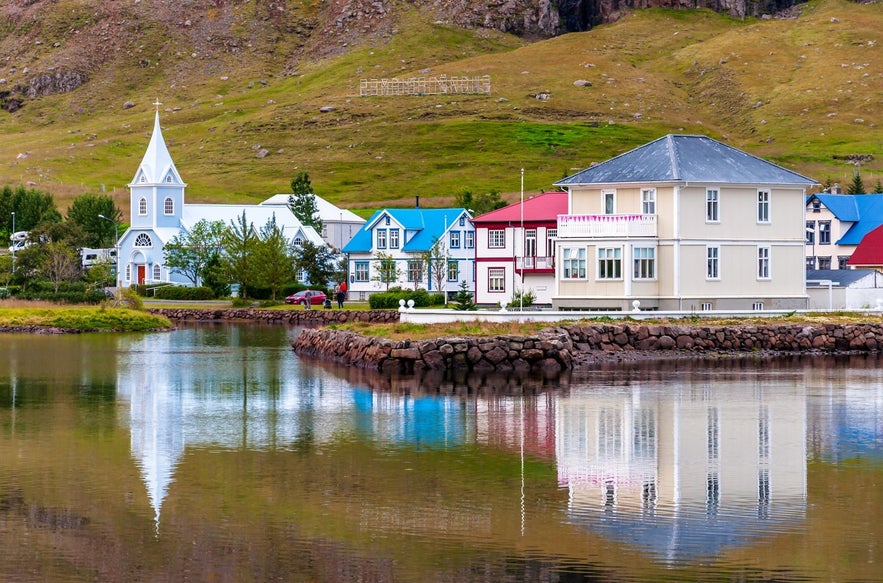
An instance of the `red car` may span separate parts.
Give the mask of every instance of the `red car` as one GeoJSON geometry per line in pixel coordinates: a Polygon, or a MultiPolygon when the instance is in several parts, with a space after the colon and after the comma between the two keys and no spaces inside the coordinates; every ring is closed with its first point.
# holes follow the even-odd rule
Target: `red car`
{"type": "Polygon", "coordinates": [[[324,292],[317,290],[304,290],[296,293],[285,298],[285,303],[301,305],[305,304],[306,300],[306,295],[310,294],[310,305],[322,305],[325,301],[327,296],[324,292]]]}

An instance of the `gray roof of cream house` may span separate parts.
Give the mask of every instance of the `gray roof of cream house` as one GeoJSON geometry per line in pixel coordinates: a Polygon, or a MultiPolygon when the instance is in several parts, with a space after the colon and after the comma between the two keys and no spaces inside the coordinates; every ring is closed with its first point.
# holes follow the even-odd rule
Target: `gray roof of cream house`
{"type": "Polygon", "coordinates": [[[718,183],[764,185],[789,185],[807,187],[818,183],[811,179],[705,136],[670,134],[567,177],[556,183],[556,186],[599,184],[676,182],[681,183],[718,183]]]}

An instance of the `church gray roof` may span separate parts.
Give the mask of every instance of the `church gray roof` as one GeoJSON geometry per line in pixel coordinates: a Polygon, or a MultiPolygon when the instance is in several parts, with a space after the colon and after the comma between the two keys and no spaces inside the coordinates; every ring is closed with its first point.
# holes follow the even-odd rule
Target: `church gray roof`
{"type": "Polygon", "coordinates": [[[596,184],[680,182],[747,184],[764,184],[810,186],[818,183],[811,179],[705,136],[670,134],[565,178],[555,184],[561,186],[596,184]]]}

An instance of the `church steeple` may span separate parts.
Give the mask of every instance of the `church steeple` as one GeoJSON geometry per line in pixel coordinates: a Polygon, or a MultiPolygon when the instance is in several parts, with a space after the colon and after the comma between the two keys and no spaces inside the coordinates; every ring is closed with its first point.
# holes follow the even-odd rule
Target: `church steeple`
{"type": "Polygon", "coordinates": [[[155,115],[155,121],[152,135],[143,158],[130,187],[139,185],[152,184],[168,184],[183,185],[167,147],[161,130],[159,113],[158,108],[155,115]]]}

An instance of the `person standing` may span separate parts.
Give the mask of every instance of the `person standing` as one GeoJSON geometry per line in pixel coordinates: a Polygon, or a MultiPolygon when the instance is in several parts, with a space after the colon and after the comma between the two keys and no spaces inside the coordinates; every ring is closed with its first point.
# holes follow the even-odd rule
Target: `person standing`
{"type": "Polygon", "coordinates": [[[308,309],[307,310],[311,309],[311,297],[312,295],[310,291],[307,291],[304,296],[304,309],[308,309]]]}
{"type": "Polygon", "coordinates": [[[343,306],[345,298],[346,283],[343,282],[335,286],[336,297],[339,309],[343,309],[343,306]]]}

